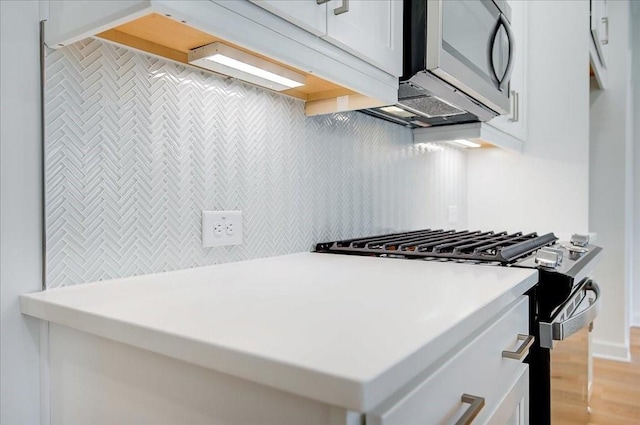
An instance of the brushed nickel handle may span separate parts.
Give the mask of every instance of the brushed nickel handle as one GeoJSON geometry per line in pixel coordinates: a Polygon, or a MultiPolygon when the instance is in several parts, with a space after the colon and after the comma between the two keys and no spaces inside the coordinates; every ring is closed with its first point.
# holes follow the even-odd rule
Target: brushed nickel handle
{"type": "Polygon", "coordinates": [[[328,2],[329,1],[331,0],[316,0],[317,4],[320,5],[328,2]]]}
{"type": "Polygon", "coordinates": [[[602,20],[602,22],[605,26],[605,38],[601,40],[601,42],[604,46],[605,45],[609,43],[609,21],[608,17],[603,17],[602,20]]]}
{"type": "Polygon", "coordinates": [[[554,339],[563,340],[567,338],[588,325],[594,321],[600,312],[601,304],[601,292],[599,287],[596,282],[589,280],[585,285],[586,290],[594,292],[595,296],[595,299],[590,299],[590,305],[586,309],[562,322],[553,324],[553,333],[554,339]]]}
{"type": "Polygon", "coordinates": [[[508,119],[511,122],[516,122],[517,120],[517,110],[518,104],[517,97],[517,93],[514,89],[509,92],[511,93],[512,103],[512,117],[508,119]]]}
{"type": "Polygon", "coordinates": [[[524,341],[516,351],[502,350],[502,357],[505,358],[515,359],[516,360],[521,361],[528,353],[529,348],[531,347],[535,340],[535,336],[528,335],[518,334],[517,339],[519,341],[524,341]]]}
{"type": "Polygon", "coordinates": [[[580,312],[575,312],[575,304],[581,302],[582,298],[580,291],[576,291],[574,296],[564,303],[558,312],[550,322],[540,322],[540,347],[553,349],[553,341],[560,341],[565,339],[592,323],[596,319],[599,314],[601,306],[601,292],[597,283],[589,279],[583,285],[584,291],[592,291],[595,295],[595,299],[589,298],[589,306],[580,312]]]}
{"type": "Polygon", "coordinates": [[[342,0],[342,5],[339,7],[334,9],[334,13],[335,15],[339,15],[345,13],[349,11],[349,0],[342,0]]]}
{"type": "Polygon", "coordinates": [[[463,394],[461,397],[461,401],[464,403],[470,403],[470,405],[462,416],[456,421],[455,425],[470,425],[473,420],[478,414],[485,405],[485,398],[468,394],[463,394]]]}

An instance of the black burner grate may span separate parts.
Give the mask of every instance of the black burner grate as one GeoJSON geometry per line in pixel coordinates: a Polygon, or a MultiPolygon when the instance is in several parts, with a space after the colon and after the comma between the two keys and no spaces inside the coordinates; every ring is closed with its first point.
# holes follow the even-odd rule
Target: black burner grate
{"type": "Polygon", "coordinates": [[[508,264],[542,247],[554,243],[557,239],[553,233],[540,236],[535,233],[524,234],[520,232],[515,233],[497,232],[438,230],[424,230],[329,242],[317,244],[316,251],[321,252],[358,255],[399,256],[409,258],[436,258],[481,261],[486,262],[497,262],[508,264]]]}

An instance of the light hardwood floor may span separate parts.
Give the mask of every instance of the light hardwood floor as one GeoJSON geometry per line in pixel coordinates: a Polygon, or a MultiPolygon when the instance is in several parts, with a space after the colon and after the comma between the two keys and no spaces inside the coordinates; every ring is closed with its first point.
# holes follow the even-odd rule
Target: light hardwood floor
{"type": "MultiPolygon", "coordinates": [[[[564,391],[556,394],[553,400],[555,411],[559,412],[554,420],[553,425],[640,425],[640,328],[631,328],[631,362],[627,363],[595,358],[593,368],[593,388],[591,400],[591,414],[583,415],[577,407],[576,401],[584,395],[564,391]]],[[[561,368],[568,368],[573,367],[580,362],[576,356],[572,357],[572,349],[574,354],[579,350],[580,340],[576,339],[575,346],[566,346],[563,350],[561,368]]]]}

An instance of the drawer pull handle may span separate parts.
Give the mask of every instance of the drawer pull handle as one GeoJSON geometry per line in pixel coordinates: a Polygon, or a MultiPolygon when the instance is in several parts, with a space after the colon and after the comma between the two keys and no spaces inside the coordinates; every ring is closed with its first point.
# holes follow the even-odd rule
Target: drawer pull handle
{"type": "Polygon", "coordinates": [[[478,414],[485,405],[485,399],[482,397],[467,394],[463,394],[460,400],[464,403],[470,403],[470,405],[465,412],[455,424],[456,425],[470,425],[473,420],[478,414]]]}
{"type": "Polygon", "coordinates": [[[339,7],[334,9],[334,15],[339,15],[344,13],[349,12],[349,0],[342,0],[342,5],[339,7]]]}
{"type": "Polygon", "coordinates": [[[502,358],[508,358],[513,359],[521,361],[528,353],[529,349],[535,340],[535,336],[528,335],[518,334],[517,341],[524,341],[516,351],[510,351],[506,350],[502,351],[502,358]]]}

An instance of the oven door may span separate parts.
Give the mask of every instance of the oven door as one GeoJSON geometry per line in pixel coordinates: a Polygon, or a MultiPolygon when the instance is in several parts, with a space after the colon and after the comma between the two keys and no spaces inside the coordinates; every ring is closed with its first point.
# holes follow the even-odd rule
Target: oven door
{"type": "Polygon", "coordinates": [[[479,0],[460,0],[456,1],[439,0],[427,2],[427,45],[426,64],[427,70],[500,114],[509,113],[509,82],[514,63],[515,48],[513,35],[509,21],[508,7],[505,1],[479,0]]]}
{"type": "Polygon", "coordinates": [[[589,424],[589,406],[592,377],[591,332],[591,325],[577,332],[566,340],[556,343],[553,350],[550,350],[550,366],[551,424],[565,423],[580,424],[589,424]]]}
{"type": "Polygon", "coordinates": [[[570,420],[574,423],[589,423],[589,404],[592,376],[591,333],[592,323],[599,311],[601,299],[598,285],[591,280],[585,279],[578,289],[558,310],[549,323],[541,323],[540,329],[541,335],[541,340],[551,341],[552,348],[550,352],[551,400],[551,424],[570,420]]]}

